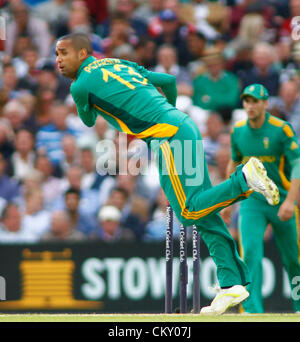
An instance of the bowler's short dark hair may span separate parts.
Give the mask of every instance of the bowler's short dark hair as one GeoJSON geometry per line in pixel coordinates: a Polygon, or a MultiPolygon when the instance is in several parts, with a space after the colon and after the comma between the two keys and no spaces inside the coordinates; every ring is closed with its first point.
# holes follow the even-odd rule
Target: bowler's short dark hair
{"type": "Polygon", "coordinates": [[[86,34],[80,33],[73,33],[62,36],[58,40],[58,41],[65,40],[70,40],[75,50],[78,51],[82,49],[86,49],[88,55],[92,55],[93,51],[92,44],[89,38],[86,34]]]}

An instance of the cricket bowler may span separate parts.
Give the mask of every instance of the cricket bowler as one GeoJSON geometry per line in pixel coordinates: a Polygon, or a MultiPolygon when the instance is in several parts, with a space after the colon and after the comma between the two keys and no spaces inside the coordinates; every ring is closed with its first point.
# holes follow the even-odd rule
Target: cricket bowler
{"type": "Polygon", "coordinates": [[[157,158],[161,185],[179,221],[185,225],[196,225],[217,267],[217,275],[220,287],[211,305],[200,310],[204,314],[222,314],[230,307],[238,304],[247,298],[249,294],[245,287],[250,281],[247,267],[239,256],[235,243],[219,213],[220,209],[247,198],[254,190],[264,195],[270,205],[276,205],[279,200],[279,193],[276,185],[267,176],[266,170],[258,159],[253,158],[244,166],[238,167],[228,180],[212,188],[204,157],[196,153],[202,139],[196,124],[184,113],[175,108],[177,94],[176,77],[167,74],[151,72],[133,62],[111,58],[97,59],[93,57],[91,44],[87,36],[79,33],[61,37],[56,44],[57,65],[63,75],[73,80],[70,91],[77,107],[78,114],[85,125],[92,127],[95,123],[97,116],[101,115],[116,129],[144,140],[154,152],[157,158]],[[186,156],[197,168],[197,178],[191,179],[188,169],[182,163],[186,156]],[[184,153],[184,148],[179,147],[188,141],[191,143],[189,153],[184,153]],[[161,89],[165,96],[160,93],[157,88],[161,89]]]}

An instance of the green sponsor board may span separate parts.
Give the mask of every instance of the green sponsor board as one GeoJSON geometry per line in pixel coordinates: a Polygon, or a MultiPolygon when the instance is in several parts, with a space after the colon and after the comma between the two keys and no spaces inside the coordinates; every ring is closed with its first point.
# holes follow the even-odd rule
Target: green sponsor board
{"type": "MultiPolygon", "coordinates": [[[[107,313],[155,313],[164,312],[165,278],[165,243],[120,243],[89,242],[89,243],[21,245],[0,245],[0,274],[5,284],[5,290],[1,290],[0,307],[1,312],[84,312],[107,313]]],[[[265,258],[263,262],[264,276],[263,294],[265,298],[265,310],[269,312],[287,312],[292,310],[288,280],[275,245],[272,241],[265,244],[265,258]]],[[[201,243],[200,285],[201,293],[201,306],[208,305],[214,296],[214,292],[212,288],[216,282],[216,272],[214,263],[208,254],[207,248],[201,243]]],[[[179,306],[179,241],[175,241],[173,276],[174,291],[173,296],[173,309],[179,306]]],[[[193,279],[191,241],[188,245],[188,286],[187,291],[188,309],[192,309],[192,283],[193,279]]]]}

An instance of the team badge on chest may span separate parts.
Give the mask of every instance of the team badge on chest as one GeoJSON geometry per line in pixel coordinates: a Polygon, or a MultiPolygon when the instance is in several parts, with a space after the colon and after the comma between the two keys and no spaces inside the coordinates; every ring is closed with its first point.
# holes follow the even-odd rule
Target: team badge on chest
{"type": "Polygon", "coordinates": [[[268,137],[264,137],[263,142],[265,149],[268,149],[269,147],[269,138],[268,137]]]}

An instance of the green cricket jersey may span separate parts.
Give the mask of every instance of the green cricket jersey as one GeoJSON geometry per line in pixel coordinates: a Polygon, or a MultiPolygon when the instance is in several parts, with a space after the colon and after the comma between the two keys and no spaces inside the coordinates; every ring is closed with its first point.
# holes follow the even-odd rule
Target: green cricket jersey
{"type": "Polygon", "coordinates": [[[81,65],[76,76],[76,80],[72,83],[70,91],[77,107],[79,117],[88,126],[94,126],[98,114],[102,116],[116,129],[135,136],[144,140],[148,143],[153,139],[165,139],[175,135],[179,127],[187,115],[179,111],[174,107],[177,95],[176,88],[176,78],[170,75],[151,72],[135,63],[119,59],[107,58],[98,60],[90,55],[81,65]],[[166,98],[159,93],[156,86],[161,87],[165,94],[166,98]]]}
{"type": "MultiPolygon", "coordinates": [[[[300,151],[297,138],[290,124],[285,121],[266,113],[266,118],[264,123],[261,128],[255,129],[250,127],[248,120],[244,120],[237,122],[233,128],[231,136],[231,143],[232,157],[233,161],[245,163],[252,156],[259,158],[263,163],[267,171],[268,175],[277,185],[280,193],[281,201],[284,200],[290,187],[290,182],[293,166],[299,163],[300,151]]],[[[262,195],[254,192],[251,196],[264,199],[262,195]]]]}

